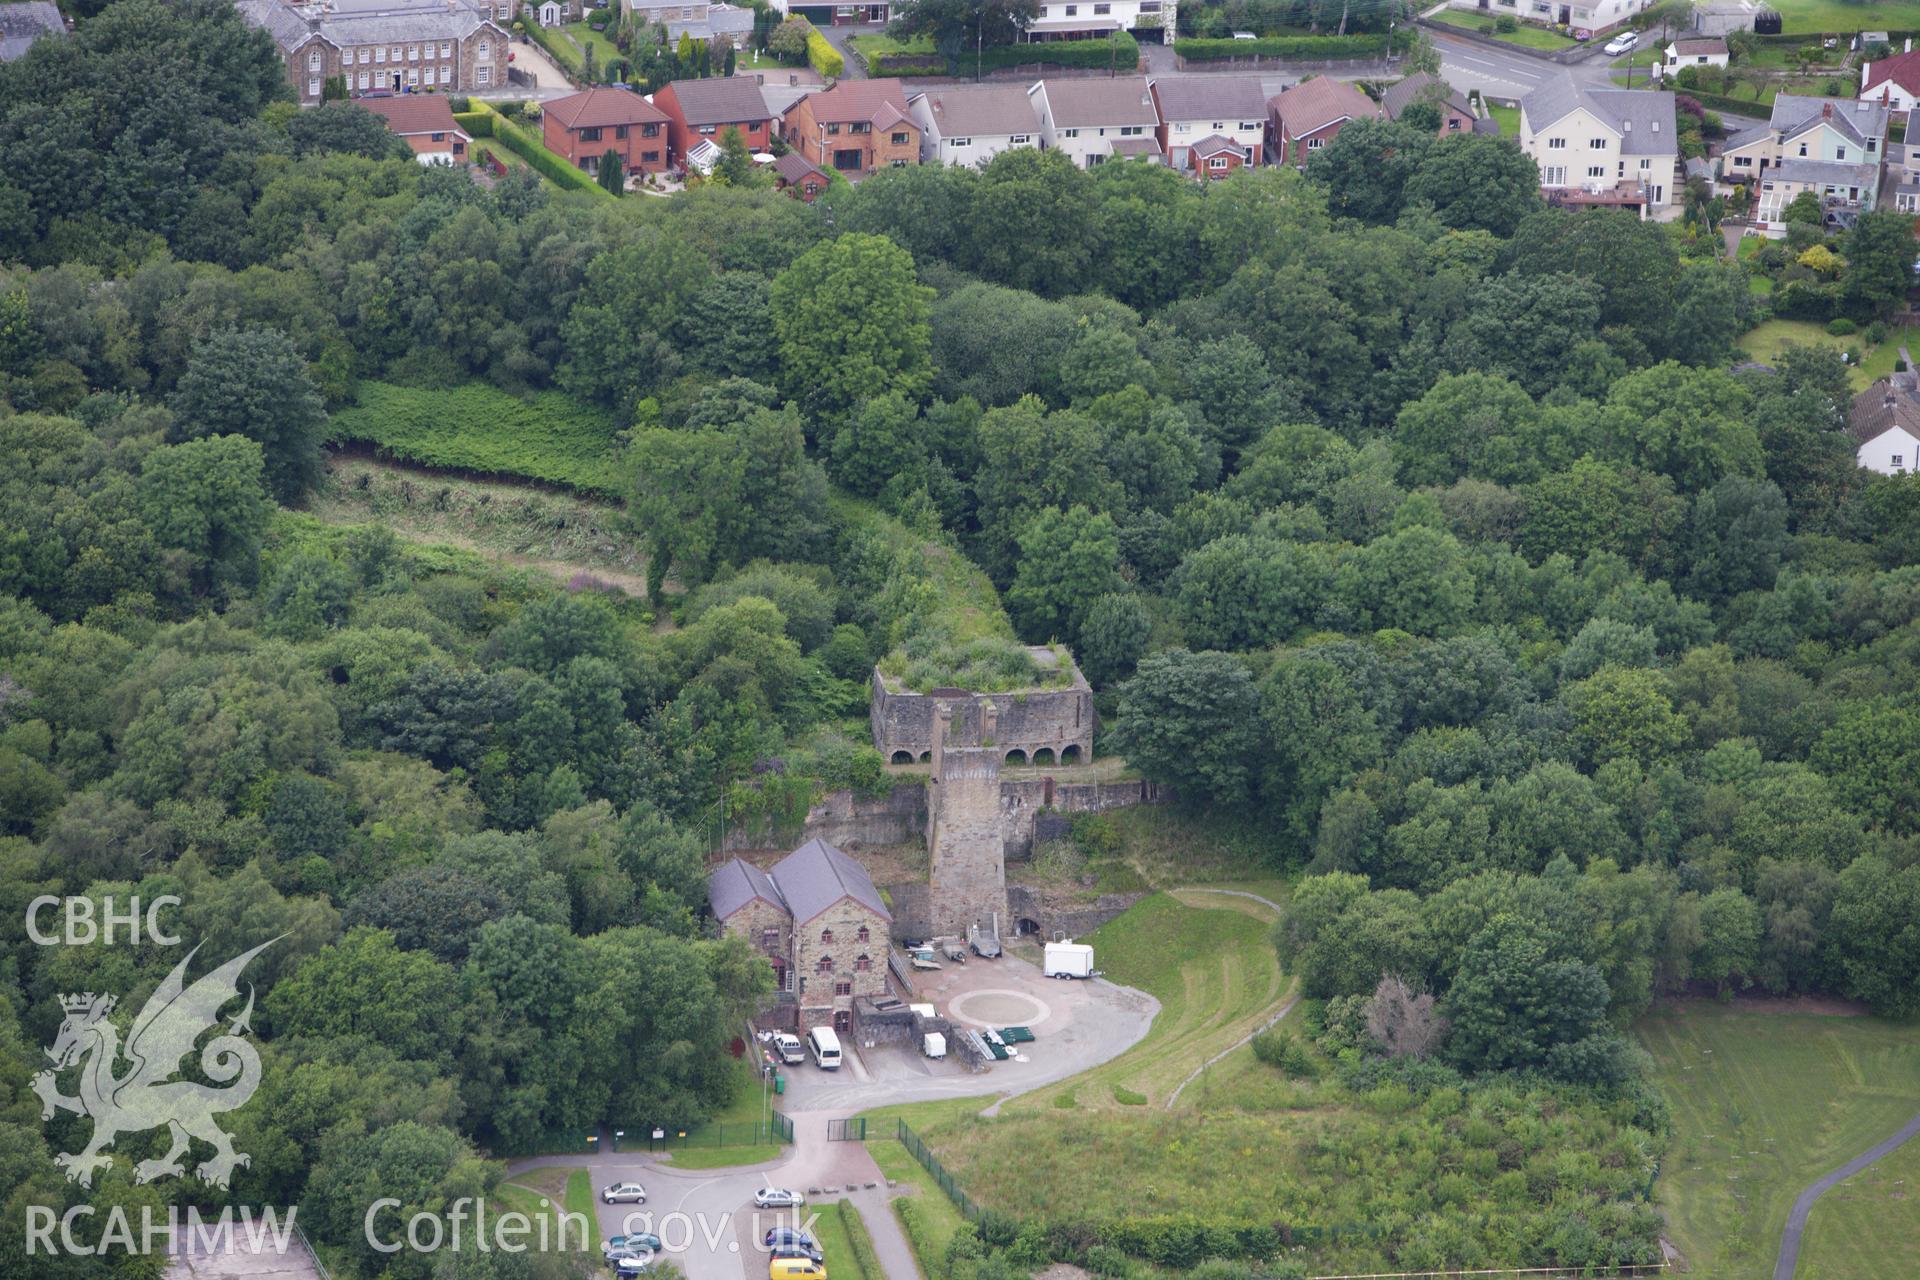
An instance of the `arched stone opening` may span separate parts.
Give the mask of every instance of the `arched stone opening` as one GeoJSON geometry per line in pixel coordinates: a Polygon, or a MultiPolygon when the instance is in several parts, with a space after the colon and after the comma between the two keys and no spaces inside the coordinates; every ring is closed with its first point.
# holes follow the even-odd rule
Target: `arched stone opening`
{"type": "Polygon", "coordinates": [[[1028,762],[1024,750],[1015,748],[1008,751],[1005,757],[1005,762],[1009,764],[1022,765],[1028,762]]]}
{"type": "Polygon", "coordinates": [[[1078,763],[1082,757],[1078,744],[1070,744],[1062,749],[1060,755],[1060,763],[1065,764],[1078,763]]]}
{"type": "Polygon", "coordinates": [[[904,750],[897,750],[892,753],[890,762],[897,765],[914,763],[914,756],[912,752],[904,750]]]}
{"type": "Polygon", "coordinates": [[[1035,750],[1032,755],[1032,763],[1036,765],[1050,765],[1054,763],[1054,754],[1051,748],[1042,747],[1035,750]]]}

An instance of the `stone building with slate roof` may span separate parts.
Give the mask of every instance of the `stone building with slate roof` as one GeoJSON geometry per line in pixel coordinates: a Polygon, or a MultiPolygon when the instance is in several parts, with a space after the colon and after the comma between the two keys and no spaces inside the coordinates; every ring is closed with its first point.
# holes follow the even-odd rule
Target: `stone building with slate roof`
{"type": "Polygon", "coordinates": [[[796,1007],[799,1027],[830,1025],[840,1032],[850,1030],[855,998],[885,995],[891,913],[864,868],[833,845],[812,838],[766,871],[735,857],[710,874],[708,903],[723,929],[746,939],[772,966],[780,1002],[796,1007]]]}
{"type": "Polygon", "coordinates": [[[434,92],[484,95],[508,87],[509,39],[492,6],[469,0],[423,3],[418,0],[335,0],[295,5],[282,0],[241,0],[237,7],[244,20],[270,33],[285,58],[289,79],[302,106],[322,102],[328,82],[338,78],[349,94],[434,92]]]}
{"type": "Polygon", "coordinates": [[[25,54],[34,41],[45,35],[64,37],[67,33],[64,20],[58,8],[48,0],[27,0],[27,2],[0,4],[0,61],[11,61],[25,54]]]}

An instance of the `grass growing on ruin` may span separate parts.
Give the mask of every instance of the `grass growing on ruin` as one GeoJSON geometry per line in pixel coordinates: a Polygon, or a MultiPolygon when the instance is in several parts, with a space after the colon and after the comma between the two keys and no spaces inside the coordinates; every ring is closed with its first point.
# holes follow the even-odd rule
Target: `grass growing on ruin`
{"type": "MultiPolygon", "coordinates": [[[[1806,1185],[1893,1134],[1920,1109],[1920,1037],[1915,1026],[1873,1018],[1763,1012],[1691,1000],[1650,1013],[1634,1028],[1656,1061],[1656,1081],[1672,1106],[1674,1135],[1657,1188],[1671,1236],[1695,1272],[1726,1280],[1761,1280],[1771,1276],[1780,1235],[1793,1200],[1806,1185]]],[[[1884,1167],[1829,1192],[1812,1210],[1800,1260],[1799,1280],[1873,1280],[1914,1275],[1920,1266],[1914,1232],[1885,1229],[1903,1215],[1912,1223],[1920,1184],[1897,1187],[1884,1167]]],[[[1913,1142],[1894,1158],[1916,1169],[1913,1142]]]]}

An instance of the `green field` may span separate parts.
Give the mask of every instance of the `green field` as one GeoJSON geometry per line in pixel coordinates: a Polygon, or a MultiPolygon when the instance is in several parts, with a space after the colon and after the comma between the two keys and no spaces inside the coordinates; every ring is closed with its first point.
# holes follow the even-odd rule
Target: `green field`
{"type": "MultiPolygon", "coordinates": [[[[544,1228],[548,1241],[558,1244],[561,1236],[553,1215],[556,1196],[566,1214],[583,1216],[586,1224],[585,1252],[590,1256],[597,1255],[600,1241],[596,1210],[596,1200],[588,1170],[580,1167],[550,1165],[523,1170],[511,1180],[498,1185],[492,1194],[509,1208],[525,1214],[536,1224],[532,1240],[538,1241],[544,1228]]],[[[571,1247],[578,1238],[576,1228],[569,1226],[566,1242],[571,1247]]]]}
{"type": "Polygon", "coordinates": [[[1577,42],[1550,30],[1521,23],[1515,32],[1502,33],[1492,30],[1492,21],[1488,18],[1449,10],[1432,16],[1426,20],[1482,34],[1503,42],[1543,50],[1555,51],[1571,47],[1577,42]]]}
{"type": "Polygon", "coordinates": [[[945,1256],[948,1242],[966,1221],[957,1208],[928,1173],[899,1141],[889,1139],[869,1142],[868,1149],[884,1177],[892,1182],[913,1188],[913,1195],[894,1198],[892,1207],[902,1226],[928,1280],[945,1280],[947,1272],[945,1256]]]}
{"type": "Polygon", "coordinates": [[[1847,0],[1770,0],[1770,6],[1782,15],[1784,34],[1850,33],[1869,30],[1898,32],[1920,30],[1920,4],[1910,0],[1900,3],[1852,3],[1847,0]]]}
{"type": "Polygon", "coordinates": [[[584,22],[564,24],[562,28],[566,35],[583,54],[591,48],[598,69],[602,71],[612,62],[623,59],[625,55],[607,37],[584,22]]]}
{"type": "Polygon", "coordinates": [[[1874,381],[1891,373],[1902,341],[1910,341],[1910,330],[1905,327],[1892,328],[1886,342],[1876,345],[1868,343],[1862,333],[1836,337],[1827,333],[1824,326],[1810,321],[1773,319],[1765,321],[1740,337],[1738,345],[1747,358],[1763,362],[1772,361],[1787,345],[1822,346],[1838,351],[1858,349],[1863,357],[1849,372],[1850,383],[1856,391],[1863,390],[1874,381]]]}
{"type": "MultiPolygon", "coordinates": [[[[1672,1106],[1674,1132],[1658,1186],[1670,1236],[1686,1256],[1692,1273],[1720,1280],[1763,1280],[1770,1277],[1781,1230],[1793,1200],[1807,1184],[1895,1132],[1920,1109],[1920,1028],[1877,1019],[1748,1012],[1699,1000],[1649,1014],[1635,1028],[1657,1063],[1656,1079],[1672,1106]]],[[[1911,1144],[1890,1161],[1827,1194],[1812,1211],[1796,1280],[1894,1280],[1920,1274],[1920,1218],[1912,1200],[1920,1185],[1899,1178],[1920,1173],[1919,1151],[1911,1144]]]]}
{"type": "Polygon", "coordinates": [[[588,491],[617,494],[621,488],[615,425],[608,416],[560,392],[547,390],[522,399],[482,383],[466,383],[445,391],[369,381],[361,383],[356,403],[332,415],[330,434],[332,439],[371,442],[395,458],[423,465],[496,475],[519,476],[588,491]]]}

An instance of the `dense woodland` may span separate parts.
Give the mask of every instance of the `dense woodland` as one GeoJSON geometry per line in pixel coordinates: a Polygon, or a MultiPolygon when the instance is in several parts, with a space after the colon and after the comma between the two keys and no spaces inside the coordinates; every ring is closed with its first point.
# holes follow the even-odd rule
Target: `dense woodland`
{"type": "MultiPolygon", "coordinates": [[[[1742,272],[1688,236],[1618,216],[1544,210],[1531,164],[1507,141],[1353,126],[1302,174],[1265,170],[1201,188],[1162,168],[1011,152],[984,170],[891,170],[816,205],[716,182],[670,202],[561,196],[522,170],[489,187],[418,165],[358,108],[294,109],[272,46],[217,0],[120,0],[0,72],[0,836],[7,980],[0,1006],[0,1188],[12,1251],[25,1205],[79,1198],[50,1160],[81,1120],[42,1122],[28,1084],[69,990],[113,990],[132,1009],[178,958],[164,947],[34,948],[20,930],[34,894],[181,896],[183,932],[222,958],[284,933],[255,966],[267,1083],[238,1123],[237,1201],[302,1204],[312,1232],[368,1276],[356,1216],[370,1186],[420,1205],[488,1184],[496,1156],[599,1121],[698,1120],[734,1087],[723,1045],[768,982],[764,965],[703,927],[703,863],[718,822],[789,823],[821,787],[889,785],[861,730],[865,674],[877,660],[916,683],[1009,688],[1030,676],[1014,639],[1072,645],[1108,719],[1101,746],[1194,804],[1269,829],[1273,865],[1306,872],[1278,944],[1316,999],[1325,1042],[1371,1072],[1383,1048],[1444,1059],[1429,1068],[1607,1099],[1657,1129],[1624,1028],[1662,990],[1827,992],[1912,1014],[1920,987],[1919,483],[1853,469],[1847,367],[1819,350],[1729,371],[1755,302],[1742,272]],[[375,393],[427,409],[485,386],[605,424],[602,464],[650,558],[651,601],[580,589],[298,514],[324,474],[331,418],[375,393]],[[1400,978],[1417,1036],[1379,1033],[1381,975],[1400,978]]],[[[1867,322],[1899,298],[1911,248],[1872,214],[1846,240],[1835,305],[1867,322]]],[[[93,1201],[213,1203],[194,1182],[133,1187],[123,1161],[93,1201]]],[[[32,1275],[149,1274],[151,1261],[37,1260],[32,1275]]],[[[507,1277],[561,1262],[441,1258],[437,1275],[507,1277]]],[[[1587,1249],[1619,1257],[1648,1243],[1643,1214],[1587,1249]]],[[[1516,1262],[1572,1257],[1543,1232],[1516,1262]]]]}

